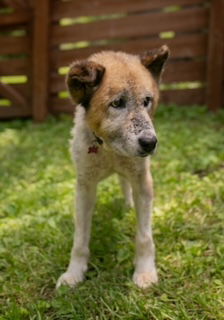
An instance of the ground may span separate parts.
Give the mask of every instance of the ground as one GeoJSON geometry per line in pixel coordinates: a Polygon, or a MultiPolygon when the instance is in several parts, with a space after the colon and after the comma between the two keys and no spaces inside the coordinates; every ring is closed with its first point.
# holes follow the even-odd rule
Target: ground
{"type": "Polygon", "coordinates": [[[116,177],[111,177],[99,186],[98,201],[94,216],[91,249],[91,258],[86,281],[73,290],[65,287],[56,292],[55,288],[56,280],[65,269],[68,262],[72,242],[73,226],[72,222],[75,176],[68,149],[68,141],[72,124],[71,118],[66,116],[55,119],[51,118],[43,124],[34,124],[29,120],[4,122],[0,124],[0,211],[1,218],[0,233],[1,240],[0,251],[1,258],[0,269],[0,319],[15,320],[67,319],[88,320],[114,319],[131,320],[145,319],[172,320],[224,319],[224,229],[224,112],[213,114],[200,107],[169,107],[161,106],[155,120],[159,141],[159,148],[152,160],[152,168],[155,185],[155,198],[153,224],[154,236],[157,249],[157,263],[160,280],[158,285],[144,291],[137,288],[131,281],[133,269],[135,218],[134,211],[126,209],[116,177]]]}

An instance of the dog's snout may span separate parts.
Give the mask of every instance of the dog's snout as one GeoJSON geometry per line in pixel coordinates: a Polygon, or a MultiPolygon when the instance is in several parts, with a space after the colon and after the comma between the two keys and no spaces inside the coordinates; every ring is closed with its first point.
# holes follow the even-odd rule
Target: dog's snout
{"type": "Polygon", "coordinates": [[[144,152],[146,153],[150,153],[155,149],[157,144],[157,140],[156,136],[150,137],[145,137],[143,136],[138,139],[139,144],[144,152]]]}

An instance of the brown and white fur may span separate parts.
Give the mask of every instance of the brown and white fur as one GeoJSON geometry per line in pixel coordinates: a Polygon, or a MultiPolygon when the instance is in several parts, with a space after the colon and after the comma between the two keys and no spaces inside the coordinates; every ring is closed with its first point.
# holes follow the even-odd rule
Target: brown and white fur
{"type": "Polygon", "coordinates": [[[98,182],[115,172],[120,176],[121,185],[125,196],[127,205],[132,206],[134,202],[137,213],[136,251],[135,262],[135,268],[133,279],[137,286],[145,288],[157,282],[157,273],[155,263],[155,251],[152,234],[151,223],[153,188],[149,165],[149,155],[153,153],[157,140],[155,131],[152,121],[152,116],[158,102],[159,94],[158,86],[162,70],[169,54],[169,50],[166,46],[149,51],[141,56],[117,52],[107,51],[92,55],[89,59],[75,62],[71,66],[66,80],[72,100],[77,104],[72,151],[77,170],[76,219],[76,228],[70,262],[67,270],[58,280],[57,287],[63,284],[74,286],[83,280],[87,267],[89,255],[89,246],[91,222],[96,196],[96,190],[98,182]]]}

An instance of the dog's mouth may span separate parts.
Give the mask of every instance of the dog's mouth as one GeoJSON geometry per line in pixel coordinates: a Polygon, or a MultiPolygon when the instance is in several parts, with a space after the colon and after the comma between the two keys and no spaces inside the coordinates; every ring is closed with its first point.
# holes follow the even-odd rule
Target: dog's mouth
{"type": "Polygon", "coordinates": [[[149,156],[153,155],[154,153],[154,151],[148,153],[146,152],[139,152],[138,155],[143,158],[149,156]]]}
{"type": "Polygon", "coordinates": [[[150,155],[149,153],[143,152],[139,152],[139,156],[142,157],[146,157],[150,155]]]}
{"type": "Polygon", "coordinates": [[[151,151],[149,152],[142,151],[142,150],[138,152],[138,156],[142,157],[142,158],[153,155],[155,153],[156,149],[156,148],[151,151]]]}

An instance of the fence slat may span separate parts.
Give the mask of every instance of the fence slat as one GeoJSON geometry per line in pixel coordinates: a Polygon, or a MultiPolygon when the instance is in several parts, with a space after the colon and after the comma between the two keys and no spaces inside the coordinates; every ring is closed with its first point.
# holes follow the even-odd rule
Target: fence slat
{"type": "Polygon", "coordinates": [[[171,62],[167,65],[166,71],[164,72],[163,83],[168,84],[168,83],[179,82],[186,82],[197,81],[201,82],[205,81],[206,71],[206,62],[202,60],[197,61],[191,60],[193,61],[189,61],[179,60],[181,61],[171,62]]]}
{"type": "Polygon", "coordinates": [[[166,104],[173,104],[189,106],[192,105],[204,105],[205,103],[205,89],[203,88],[199,88],[195,89],[191,89],[173,90],[168,90],[170,91],[165,90],[161,92],[160,102],[166,104]]]}
{"type": "Polygon", "coordinates": [[[181,35],[176,37],[172,39],[166,39],[152,38],[131,40],[116,44],[112,43],[107,45],[101,46],[93,46],[85,48],[76,49],[70,50],[60,50],[58,49],[52,50],[52,54],[51,59],[53,68],[56,69],[63,66],[69,65],[73,61],[77,59],[82,59],[86,58],[93,53],[99,51],[103,50],[107,50],[124,51],[130,53],[137,54],[150,49],[158,47],[165,43],[170,47],[171,53],[172,58],[187,58],[204,57],[206,56],[207,42],[207,34],[196,33],[198,34],[185,35],[181,35]]]}
{"type": "Polygon", "coordinates": [[[0,17],[0,26],[2,27],[15,25],[22,24],[26,23],[31,20],[32,15],[30,10],[23,10],[10,14],[4,14],[6,15],[1,14],[0,17]]]}
{"type": "MultiPolygon", "coordinates": [[[[25,82],[27,83],[11,84],[9,85],[16,90],[18,92],[26,99],[28,99],[30,94],[29,90],[30,86],[29,82],[25,82]]],[[[30,105],[29,107],[31,108],[30,105]]]]}
{"type": "Polygon", "coordinates": [[[52,25],[52,44],[57,45],[63,43],[67,43],[81,41],[92,41],[96,40],[135,37],[155,35],[161,32],[174,30],[177,32],[190,32],[205,29],[208,23],[208,16],[209,12],[208,8],[193,8],[175,12],[163,13],[153,13],[141,15],[122,17],[124,18],[101,21],[85,24],[77,24],[69,26],[52,25]]]}
{"type": "Polygon", "coordinates": [[[63,112],[61,113],[66,113],[73,114],[75,111],[75,106],[70,99],[61,99],[57,97],[51,97],[50,102],[50,107],[51,113],[56,114],[63,112]]]}
{"type": "Polygon", "coordinates": [[[3,36],[2,36],[0,36],[0,55],[7,54],[15,54],[26,53],[30,52],[30,43],[29,38],[28,36],[22,37],[3,36]]]}
{"type": "Polygon", "coordinates": [[[48,102],[49,68],[49,26],[50,4],[50,0],[35,0],[35,12],[34,27],[33,34],[34,32],[33,53],[33,70],[32,79],[33,91],[32,89],[33,97],[33,116],[36,121],[42,121],[46,118],[48,111],[48,102]]]}
{"type": "Polygon", "coordinates": [[[9,99],[16,104],[23,106],[26,106],[26,101],[24,97],[12,86],[6,84],[0,83],[0,95],[2,95],[8,99],[9,99]]]}
{"type": "Polygon", "coordinates": [[[27,59],[11,59],[9,60],[0,60],[0,74],[1,76],[16,75],[26,75],[28,72],[28,68],[27,59]]]}
{"type": "Polygon", "coordinates": [[[21,9],[22,8],[26,8],[30,6],[29,2],[26,0],[4,0],[5,3],[9,6],[17,9],[17,8],[21,9]]]}
{"type": "Polygon", "coordinates": [[[26,117],[30,117],[32,113],[31,109],[30,107],[24,108],[18,108],[18,106],[12,106],[8,107],[0,107],[0,118],[6,118],[4,119],[11,118],[26,117]]]}
{"type": "Polygon", "coordinates": [[[210,21],[209,36],[208,56],[207,67],[207,104],[210,109],[214,111],[218,109],[222,106],[223,102],[223,97],[224,67],[224,0],[213,0],[211,3],[210,21]]]}
{"type": "Polygon", "coordinates": [[[196,5],[200,4],[205,3],[205,1],[199,0],[158,0],[154,1],[138,0],[118,0],[120,1],[112,0],[90,1],[70,1],[66,2],[62,1],[56,1],[54,0],[54,5],[52,18],[55,22],[64,17],[74,18],[80,16],[93,16],[109,14],[122,13],[128,13],[137,12],[156,9],[162,9],[169,6],[185,6],[196,5]]]}

